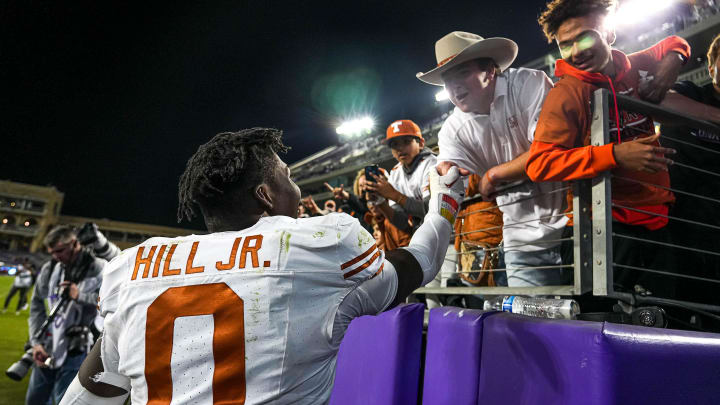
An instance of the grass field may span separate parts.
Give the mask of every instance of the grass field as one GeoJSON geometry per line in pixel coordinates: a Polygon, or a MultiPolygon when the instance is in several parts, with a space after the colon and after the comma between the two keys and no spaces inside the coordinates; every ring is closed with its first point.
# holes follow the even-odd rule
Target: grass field
{"type": "MultiPolygon", "coordinates": [[[[3,373],[7,368],[21,357],[23,347],[28,337],[28,328],[27,324],[28,314],[27,310],[20,313],[20,315],[15,315],[15,310],[18,298],[18,293],[11,302],[7,313],[0,315],[0,367],[3,372],[0,376],[0,402],[4,405],[23,405],[29,378],[29,374],[26,378],[19,382],[10,379],[3,373]]],[[[0,304],[4,303],[5,298],[11,287],[14,277],[4,276],[0,276],[0,304]]]]}

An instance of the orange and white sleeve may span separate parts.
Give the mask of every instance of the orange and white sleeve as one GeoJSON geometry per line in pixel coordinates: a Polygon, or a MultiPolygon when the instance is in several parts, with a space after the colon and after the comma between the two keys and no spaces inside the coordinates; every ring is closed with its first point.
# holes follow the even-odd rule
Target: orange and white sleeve
{"type": "Polygon", "coordinates": [[[357,283],[367,280],[381,273],[383,269],[384,256],[384,252],[379,249],[373,236],[362,227],[357,219],[346,215],[341,215],[338,220],[338,260],[339,270],[345,280],[357,283]]]}

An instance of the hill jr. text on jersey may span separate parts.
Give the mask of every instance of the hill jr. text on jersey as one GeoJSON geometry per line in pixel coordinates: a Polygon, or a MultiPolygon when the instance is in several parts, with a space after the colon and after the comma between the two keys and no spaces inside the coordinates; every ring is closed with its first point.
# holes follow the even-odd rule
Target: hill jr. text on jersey
{"type": "MultiPolygon", "coordinates": [[[[171,268],[172,259],[179,244],[143,246],[138,247],[131,279],[135,281],[142,266],[143,268],[141,278],[156,277],[164,277],[185,274],[203,273],[206,266],[194,264],[195,256],[201,247],[199,241],[195,241],[187,255],[184,268],[171,268]]],[[[262,246],[263,235],[252,235],[244,237],[239,237],[235,239],[227,259],[215,262],[215,268],[220,271],[236,268],[241,269],[246,268],[248,254],[252,268],[259,268],[258,252],[262,246]]],[[[270,261],[263,261],[263,267],[270,267],[270,261]]]]}

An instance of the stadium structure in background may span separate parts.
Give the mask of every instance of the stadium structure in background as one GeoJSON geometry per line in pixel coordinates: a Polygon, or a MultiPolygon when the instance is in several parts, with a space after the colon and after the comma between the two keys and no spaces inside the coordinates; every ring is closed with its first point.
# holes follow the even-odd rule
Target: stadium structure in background
{"type": "MultiPolygon", "coordinates": [[[[630,53],[649,47],[668,35],[678,35],[688,41],[692,48],[693,55],[683,68],[677,81],[690,80],[701,86],[710,83],[705,54],[714,36],[720,33],[720,5],[718,0],[707,0],[694,2],[681,2],[663,1],[664,8],[650,2],[649,8],[656,12],[655,16],[643,13],[644,24],[636,24],[632,9],[619,10],[617,24],[622,28],[614,47],[626,53],[630,53]]],[[[379,125],[381,130],[367,135],[348,137],[341,137],[341,143],[324,149],[290,165],[294,180],[301,189],[304,195],[312,195],[321,207],[323,202],[333,197],[324,186],[324,181],[337,188],[341,183],[347,188],[351,188],[357,172],[366,165],[375,163],[388,170],[396,163],[389,149],[380,142],[385,136],[384,129],[387,125],[379,125]]],[[[434,102],[445,112],[436,117],[424,117],[428,120],[421,127],[427,146],[436,150],[438,139],[437,135],[443,123],[451,111],[452,105],[439,94],[434,102]]],[[[554,81],[555,62],[559,57],[559,51],[555,51],[533,60],[521,66],[544,71],[554,81]]],[[[635,8],[647,6],[648,0],[639,1],[622,3],[635,3],[635,8]]]]}
{"type": "Polygon", "coordinates": [[[33,253],[44,252],[42,240],[54,225],[71,225],[79,228],[87,222],[93,222],[108,239],[122,249],[134,246],[153,236],[171,237],[205,233],[194,230],[113,220],[61,215],[64,193],[51,186],[40,186],[1,180],[0,185],[0,251],[23,252],[33,253]]]}

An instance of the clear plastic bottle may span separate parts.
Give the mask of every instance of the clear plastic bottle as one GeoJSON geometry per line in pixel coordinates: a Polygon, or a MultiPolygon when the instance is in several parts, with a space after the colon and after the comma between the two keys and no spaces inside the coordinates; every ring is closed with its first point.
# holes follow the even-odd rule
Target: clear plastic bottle
{"type": "Polygon", "coordinates": [[[485,301],[483,309],[488,310],[504,311],[531,316],[554,319],[573,319],[580,311],[578,303],[574,300],[566,299],[557,299],[514,296],[499,296],[485,301]]]}

